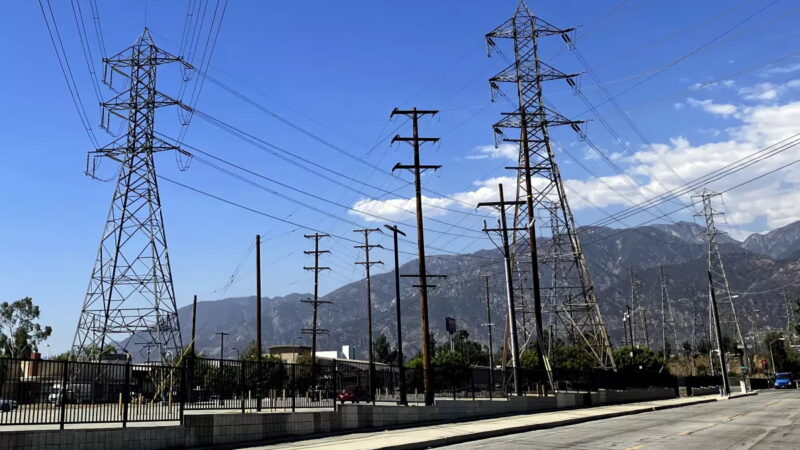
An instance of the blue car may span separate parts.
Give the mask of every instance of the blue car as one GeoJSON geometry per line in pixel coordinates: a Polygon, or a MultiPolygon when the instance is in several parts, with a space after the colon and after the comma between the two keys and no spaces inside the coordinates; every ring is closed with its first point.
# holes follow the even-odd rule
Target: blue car
{"type": "Polygon", "coordinates": [[[792,374],[789,372],[783,372],[779,373],[775,373],[774,386],[777,389],[787,388],[791,388],[793,383],[792,380],[792,374]]]}

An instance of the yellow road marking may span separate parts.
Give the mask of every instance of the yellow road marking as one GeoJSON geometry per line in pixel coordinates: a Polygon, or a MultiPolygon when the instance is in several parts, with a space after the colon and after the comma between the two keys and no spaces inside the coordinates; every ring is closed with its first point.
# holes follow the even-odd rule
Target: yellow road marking
{"type": "Polygon", "coordinates": [[[740,414],[736,414],[729,417],[729,420],[733,420],[740,417],[744,416],[747,413],[738,413],[740,414]]]}
{"type": "Polygon", "coordinates": [[[625,450],[637,450],[642,448],[646,446],[644,445],[640,445],[632,447],[631,447],[625,450]]]}
{"type": "Polygon", "coordinates": [[[687,435],[691,433],[688,431],[685,431],[677,433],[679,435],[687,435]]]}
{"type": "Polygon", "coordinates": [[[775,402],[771,402],[764,405],[765,408],[768,407],[772,406],[778,403],[780,401],[773,401],[775,402]]]}

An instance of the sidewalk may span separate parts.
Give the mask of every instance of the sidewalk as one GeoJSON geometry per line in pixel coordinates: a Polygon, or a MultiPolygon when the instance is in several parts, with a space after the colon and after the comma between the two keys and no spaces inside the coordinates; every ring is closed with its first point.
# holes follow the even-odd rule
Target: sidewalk
{"type": "Polygon", "coordinates": [[[335,450],[376,449],[414,449],[445,445],[528,431],[555,427],[632,414],[717,401],[723,399],[718,394],[698,397],[680,398],[645,402],[531,414],[466,422],[381,431],[353,433],[316,439],[303,440],[265,446],[251,447],[249,449],[316,449],[335,450]]]}

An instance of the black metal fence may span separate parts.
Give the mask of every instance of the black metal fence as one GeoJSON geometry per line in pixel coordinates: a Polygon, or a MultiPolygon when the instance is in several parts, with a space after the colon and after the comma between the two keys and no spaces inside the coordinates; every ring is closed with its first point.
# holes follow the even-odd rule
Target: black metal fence
{"type": "MultiPolygon", "coordinates": [[[[294,411],[301,408],[335,409],[338,403],[397,403],[400,399],[400,372],[397,366],[376,363],[374,383],[370,383],[368,363],[348,360],[321,360],[317,365],[196,358],[185,358],[179,366],[146,363],[61,361],[0,358],[0,425],[52,424],[121,423],[124,428],[128,422],[179,421],[187,414],[208,410],[271,411],[294,411]]],[[[679,387],[707,387],[719,385],[719,377],[675,377],[664,374],[619,373],[603,371],[554,370],[554,386],[558,391],[587,392],[603,389],[620,389],[658,387],[674,388],[677,394],[679,387]]],[[[469,400],[506,397],[515,390],[508,370],[455,366],[433,368],[433,388],[436,398],[469,400]]],[[[524,395],[546,395],[551,388],[545,371],[521,369],[519,384],[524,395]]],[[[424,398],[423,373],[420,367],[407,367],[404,372],[408,403],[422,403],[424,398]]]]}
{"type": "Polygon", "coordinates": [[[181,420],[179,392],[181,377],[181,369],[155,364],[140,365],[99,362],[81,362],[0,358],[0,425],[45,424],[97,423],[181,420]]]}

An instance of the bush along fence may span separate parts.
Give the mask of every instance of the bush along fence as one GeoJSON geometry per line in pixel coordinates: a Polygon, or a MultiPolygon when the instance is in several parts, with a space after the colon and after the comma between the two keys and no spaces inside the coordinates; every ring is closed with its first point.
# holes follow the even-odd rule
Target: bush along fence
{"type": "MultiPolygon", "coordinates": [[[[321,360],[316,365],[198,358],[188,357],[178,366],[153,363],[61,361],[33,359],[0,358],[0,425],[51,424],[112,423],[121,423],[124,428],[130,422],[181,421],[185,415],[209,410],[270,411],[295,411],[302,408],[337,409],[337,403],[400,403],[400,384],[405,386],[408,404],[422,403],[423,399],[422,368],[405,367],[405,383],[401,383],[397,366],[376,364],[375,377],[370,381],[368,363],[348,360],[321,360]]],[[[619,373],[603,371],[555,370],[554,375],[556,391],[589,392],[604,389],[623,389],[657,387],[679,389],[684,386],[691,396],[691,388],[719,386],[719,377],[675,377],[663,374],[619,373]]],[[[507,397],[513,390],[509,376],[512,371],[482,367],[433,367],[435,398],[473,400],[507,397]]],[[[520,370],[520,382],[525,395],[546,395],[551,392],[544,370],[520,370]]]]}

